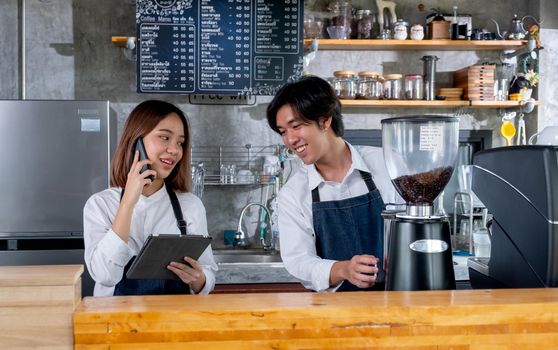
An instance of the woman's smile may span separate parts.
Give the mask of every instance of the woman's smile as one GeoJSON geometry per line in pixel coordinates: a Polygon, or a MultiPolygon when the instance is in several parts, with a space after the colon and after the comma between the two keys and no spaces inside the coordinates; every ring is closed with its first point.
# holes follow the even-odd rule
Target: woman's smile
{"type": "Polygon", "coordinates": [[[166,170],[171,170],[175,167],[173,166],[177,163],[174,160],[166,158],[161,158],[160,160],[162,164],[163,168],[168,169],[166,170]]]}

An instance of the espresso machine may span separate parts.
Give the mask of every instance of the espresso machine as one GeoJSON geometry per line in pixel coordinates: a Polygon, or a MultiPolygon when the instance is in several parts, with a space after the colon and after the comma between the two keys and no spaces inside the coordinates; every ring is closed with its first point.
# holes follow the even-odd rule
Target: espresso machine
{"type": "Polygon", "coordinates": [[[409,116],[392,118],[382,120],[382,144],[385,161],[389,176],[394,186],[406,203],[405,211],[397,213],[391,221],[387,247],[387,255],[384,259],[386,275],[386,290],[439,290],[456,289],[453,266],[450,227],[448,217],[438,216],[433,212],[433,202],[442,191],[452,176],[458,151],[459,129],[459,118],[440,116],[409,116]]]}
{"type": "Polygon", "coordinates": [[[490,258],[468,258],[470,283],[473,288],[517,288],[558,287],[558,147],[550,146],[529,145],[525,146],[500,147],[478,152],[473,157],[473,168],[472,189],[486,206],[492,217],[490,228],[491,248],[490,258]]]}

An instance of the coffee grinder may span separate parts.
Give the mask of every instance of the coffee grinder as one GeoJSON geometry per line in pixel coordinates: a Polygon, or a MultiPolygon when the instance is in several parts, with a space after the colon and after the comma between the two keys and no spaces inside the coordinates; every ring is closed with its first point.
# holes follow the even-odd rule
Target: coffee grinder
{"type": "Polygon", "coordinates": [[[386,290],[438,290],[455,289],[455,278],[453,264],[449,221],[447,217],[434,215],[433,202],[442,191],[452,176],[458,151],[459,129],[459,118],[440,116],[407,116],[381,120],[383,152],[388,173],[396,189],[407,204],[404,212],[397,213],[391,222],[388,240],[387,255],[384,260],[386,273],[386,290]]]}

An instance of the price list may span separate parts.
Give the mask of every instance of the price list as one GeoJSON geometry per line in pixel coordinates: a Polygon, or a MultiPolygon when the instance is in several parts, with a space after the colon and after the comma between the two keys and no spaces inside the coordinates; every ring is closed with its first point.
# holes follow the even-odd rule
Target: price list
{"type": "Polygon", "coordinates": [[[256,0],[256,53],[296,53],[299,48],[299,28],[298,24],[300,14],[299,5],[302,5],[302,0],[285,0],[282,2],[278,2],[263,0],[256,0]]]}
{"type": "Polygon", "coordinates": [[[144,92],[162,91],[189,92],[194,92],[195,40],[194,27],[189,25],[171,24],[143,24],[140,28],[139,62],[139,91],[144,92]]]}
{"type": "Polygon", "coordinates": [[[201,0],[200,13],[200,62],[199,66],[200,73],[199,90],[208,92],[221,91],[237,91],[243,89],[250,88],[251,78],[250,70],[251,64],[251,43],[250,39],[251,15],[251,0],[228,0],[224,2],[205,0],[201,0]]]}
{"type": "Polygon", "coordinates": [[[286,82],[298,78],[302,72],[302,0],[285,0],[280,2],[264,0],[136,0],[136,25],[139,42],[137,53],[138,93],[220,94],[227,95],[271,95],[286,82]]]}

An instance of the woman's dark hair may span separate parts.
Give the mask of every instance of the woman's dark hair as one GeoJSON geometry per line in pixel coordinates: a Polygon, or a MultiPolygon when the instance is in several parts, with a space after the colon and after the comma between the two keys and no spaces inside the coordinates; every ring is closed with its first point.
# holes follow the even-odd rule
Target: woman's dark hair
{"type": "Polygon", "coordinates": [[[156,100],[149,100],[141,103],[134,108],[127,119],[117,148],[111,166],[111,175],[110,182],[112,186],[124,188],[126,184],[127,178],[133,159],[132,151],[138,138],[146,136],[149,133],[164,119],[170,114],[174,113],[178,115],[182,121],[184,128],[185,141],[182,145],[183,150],[183,154],[182,158],[165,180],[165,183],[170,186],[174,190],[185,192],[190,191],[191,187],[191,147],[189,127],[185,114],[179,108],[172,104],[164,101],[156,100]]]}
{"type": "Polygon", "coordinates": [[[309,123],[314,122],[318,124],[325,117],[331,116],[332,120],[331,127],[335,134],[340,137],[343,136],[344,128],[341,111],[341,105],[339,100],[329,83],[324,79],[314,76],[305,76],[297,81],[289,83],[280,88],[267,108],[267,118],[269,126],[276,132],[279,133],[277,126],[277,113],[280,108],[288,104],[292,109],[304,122],[309,123]]]}

